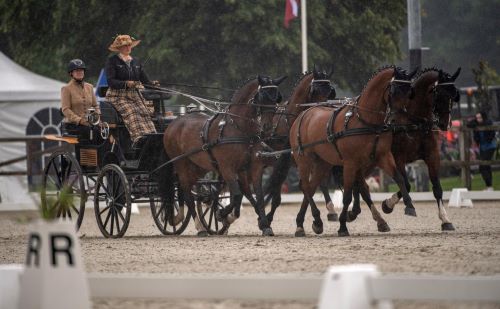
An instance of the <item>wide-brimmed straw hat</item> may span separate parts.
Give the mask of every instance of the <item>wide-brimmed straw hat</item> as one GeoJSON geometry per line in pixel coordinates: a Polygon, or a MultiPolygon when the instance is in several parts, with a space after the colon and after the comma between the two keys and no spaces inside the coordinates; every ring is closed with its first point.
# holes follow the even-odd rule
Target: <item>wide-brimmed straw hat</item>
{"type": "Polygon", "coordinates": [[[130,45],[133,47],[137,46],[141,41],[142,40],[137,40],[132,37],[129,35],[117,35],[113,42],[108,48],[110,50],[115,52],[119,51],[119,48],[123,46],[130,45]]]}

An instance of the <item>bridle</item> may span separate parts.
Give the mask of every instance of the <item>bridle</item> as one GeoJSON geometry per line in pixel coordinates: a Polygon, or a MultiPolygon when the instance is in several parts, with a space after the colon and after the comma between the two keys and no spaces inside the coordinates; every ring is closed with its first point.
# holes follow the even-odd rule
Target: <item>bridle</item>
{"type": "MultiPolygon", "coordinates": [[[[371,124],[363,119],[359,113],[359,110],[363,110],[368,112],[381,114],[385,115],[383,123],[387,126],[392,125],[394,121],[394,117],[398,114],[402,114],[407,113],[407,109],[405,105],[401,108],[395,108],[393,105],[393,96],[399,91],[404,92],[399,89],[403,89],[409,86],[411,91],[411,81],[409,80],[397,79],[393,76],[391,79],[384,92],[384,102],[386,106],[386,110],[385,112],[373,110],[358,106],[359,105],[355,104],[356,112],[356,116],[363,124],[372,126],[375,124],[371,124]],[[387,100],[385,98],[388,91],[387,100]]],[[[356,102],[359,102],[359,97],[358,99],[356,102]]]]}
{"type": "Polygon", "coordinates": [[[453,98],[459,93],[455,86],[455,83],[450,81],[446,82],[440,82],[436,81],[430,91],[432,94],[432,111],[434,118],[434,123],[439,125],[439,118],[442,113],[446,113],[450,114],[453,106],[453,98]],[[446,87],[453,86],[453,94],[449,91],[443,91],[446,87]],[[441,103],[446,100],[448,104],[444,107],[441,103]]]}
{"type": "Polygon", "coordinates": [[[221,113],[225,115],[223,120],[221,120],[220,124],[225,125],[225,119],[227,115],[230,123],[243,133],[247,134],[249,132],[244,132],[231,117],[236,117],[254,124],[258,127],[259,131],[258,136],[259,138],[263,136],[266,132],[264,127],[261,122],[261,116],[266,113],[276,113],[276,105],[281,96],[277,85],[267,85],[263,86],[259,85],[256,92],[254,96],[245,103],[233,103],[229,105],[225,111],[221,113]],[[244,105],[254,107],[256,112],[256,119],[242,116],[229,112],[229,109],[233,106],[238,105],[244,105]],[[274,102],[271,104],[262,104],[259,102],[267,99],[268,102],[274,102]],[[271,95],[269,90],[274,90],[271,95]]]}

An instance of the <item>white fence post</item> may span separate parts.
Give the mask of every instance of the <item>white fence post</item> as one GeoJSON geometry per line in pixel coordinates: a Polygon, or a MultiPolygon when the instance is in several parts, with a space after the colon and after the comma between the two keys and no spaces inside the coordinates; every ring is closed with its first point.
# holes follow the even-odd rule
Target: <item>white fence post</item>
{"type": "Polygon", "coordinates": [[[468,188],[453,188],[449,199],[448,206],[449,207],[473,207],[472,200],[467,198],[464,198],[463,195],[464,192],[468,192],[468,188]]]}
{"type": "Polygon", "coordinates": [[[10,265],[0,265],[0,308],[18,308],[20,292],[20,276],[24,270],[23,265],[12,264],[10,265]]]}
{"type": "MultiPolygon", "coordinates": [[[[380,273],[375,265],[369,264],[353,264],[355,265],[337,266],[331,266],[325,275],[322,286],[319,303],[319,309],[341,309],[345,308],[354,309],[367,309],[372,308],[375,303],[372,295],[369,280],[378,277],[380,273]]],[[[389,304],[384,302],[384,308],[388,308],[393,307],[389,304]]]]}

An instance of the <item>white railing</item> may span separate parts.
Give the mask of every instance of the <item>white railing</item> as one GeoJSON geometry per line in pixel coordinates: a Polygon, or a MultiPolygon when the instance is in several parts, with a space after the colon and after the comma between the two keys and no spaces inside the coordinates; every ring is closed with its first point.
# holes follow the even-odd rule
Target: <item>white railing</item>
{"type": "MultiPolygon", "coordinates": [[[[332,266],[324,276],[313,274],[257,274],[253,275],[241,274],[193,274],[189,275],[161,274],[127,274],[89,273],[87,277],[91,296],[109,298],[160,298],[193,299],[242,299],[265,300],[307,300],[318,301],[319,309],[352,308],[361,309],[376,308],[392,308],[392,300],[500,302],[500,275],[486,276],[409,275],[381,275],[375,265],[332,266]]],[[[0,265],[0,308],[4,308],[6,304],[16,304],[19,291],[19,278],[23,270],[23,266],[0,265]]]]}

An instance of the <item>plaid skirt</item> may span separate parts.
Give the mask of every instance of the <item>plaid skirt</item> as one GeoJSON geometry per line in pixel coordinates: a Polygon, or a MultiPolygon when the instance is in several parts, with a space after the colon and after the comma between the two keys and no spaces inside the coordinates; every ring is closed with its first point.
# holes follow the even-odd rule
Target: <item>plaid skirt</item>
{"type": "Polygon", "coordinates": [[[134,142],[142,136],[149,133],[156,133],[156,130],[151,118],[152,114],[154,110],[150,101],[146,101],[138,91],[134,89],[113,89],[109,88],[106,93],[106,100],[113,105],[120,114],[129,132],[132,141],[134,142]]]}

